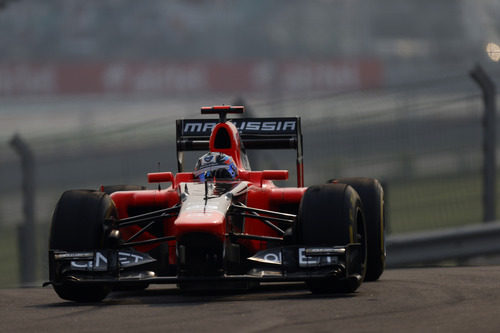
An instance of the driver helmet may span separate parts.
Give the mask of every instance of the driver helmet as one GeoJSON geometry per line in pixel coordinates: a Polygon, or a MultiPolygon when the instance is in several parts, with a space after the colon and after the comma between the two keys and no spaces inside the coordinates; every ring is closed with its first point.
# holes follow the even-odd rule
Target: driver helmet
{"type": "Polygon", "coordinates": [[[237,178],[238,172],[237,168],[232,158],[226,154],[215,152],[209,152],[199,158],[196,164],[194,171],[194,176],[198,178],[202,182],[212,178],[226,180],[233,180],[237,178]]]}

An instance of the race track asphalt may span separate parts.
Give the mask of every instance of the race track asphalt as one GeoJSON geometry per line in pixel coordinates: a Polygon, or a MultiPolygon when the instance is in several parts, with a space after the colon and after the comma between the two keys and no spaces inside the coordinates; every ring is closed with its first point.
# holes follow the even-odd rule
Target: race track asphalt
{"type": "Polygon", "coordinates": [[[473,267],[423,268],[387,270],[378,282],[363,284],[353,295],[313,295],[301,284],[265,285],[251,292],[241,293],[225,293],[185,294],[169,285],[153,286],[142,292],[127,292],[113,293],[101,303],[77,304],[60,300],[50,287],[42,288],[0,289],[0,332],[226,332],[335,332],[498,332],[500,328],[500,267],[494,266],[473,267]]]}

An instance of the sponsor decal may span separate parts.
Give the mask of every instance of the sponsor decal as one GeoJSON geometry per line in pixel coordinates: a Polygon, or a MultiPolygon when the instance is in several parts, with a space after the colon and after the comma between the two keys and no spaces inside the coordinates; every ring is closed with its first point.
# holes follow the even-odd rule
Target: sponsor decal
{"type": "Polygon", "coordinates": [[[209,135],[214,127],[216,126],[217,122],[213,121],[204,121],[200,120],[200,121],[193,122],[189,122],[185,121],[183,131],[186,134],[205,134],[209,135]]]}
{"type": "MultiPolygon", "coordinates": [[[[287,135],[296,134],[297,128],[297,118],[257,118],[255,119],[231,119],[231,121],[236,127],[241,134],[256,134],[287,135]]],[[[188,119],[183,121],[182,131],[184,136],[209,136],[213,128],[217,125],[217,121],[212,120],[194,119],[190,120],[188,119]]]]}
{"type": "Polygon", "coordinates": [[[240,132],[260,131],[265,132],[295,132],[296,126],[296,120],[276,121],[240,121],[234,120],[236,126],[240,132]]]}
{"type": "MultiPolygon", "coordinates": [[[[108,259],[104,253],[97,251],[94,256],[92,260],[71,260],[71,268],[75,270],[96,271],[108,271],[108,259]]],[[[117,255],[120,267],[125,268],[145,264],[155,260],[148,255],[137,252],[127,251],[119,251],[117,255]]],[[[116,253],[112,254],[116,256],[116,253]]],[[[72,259],[76,259],[74,256],[72,259]]]]}
{"type": "Polygon", "coordinates": [[[327,266],[338,263],[338,257],[329,255],[317,255],[321,253],[319,252],[313,256],[307,255],[311,252],[307,249],[303,248],[299,248],[298,251],[299,267],[307,268],[308,267],[316,267],[327,266]]]}
{"type": "Polygon", "coordinates": [[[252,260],[261,263],[267,264],[280,265],[282,264],[282,254],[280,250],[281,249],[270,249],[262,251],[261,251],[257,253],[253,256],[247,259],[252,260]]]}
{"type": "Polygon", "coordinates": [[[83,261],[71,261],[71,268],[76,269],[90,270],[101,271],[106,271],[108,267],[107,266],[108,261],[106,257],[100,252],[96,252],[94,259],[95,260],[83,261]]]}
{"type": "MultiPolygon", "coordinates": [[[[299,268],[323,267],[338,264],[339,260],[338,255],[345,255],[345,248],[338,248],[327,247],[323,248],[298,248],[298,258],[299,268]]],[[[258,252],[248,259],[257,262],[264,264],[278,265],[282,265],[283,263],[282,253],[280,248],[273,248],[258,252]]]]}
{"type": "Polygon", "coordinates": [[[264,261],[273,263],[277,264],[281,264],[282,261],[281,252],[276,252],[278,253],[268,253],[263,256],[264,261]]]}

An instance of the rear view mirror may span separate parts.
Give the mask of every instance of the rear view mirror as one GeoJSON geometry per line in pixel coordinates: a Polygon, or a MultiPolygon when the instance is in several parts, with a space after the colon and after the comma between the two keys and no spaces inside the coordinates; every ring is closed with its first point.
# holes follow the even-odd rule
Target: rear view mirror
{"type": "Polygon", "coordinates": [[[172,172],[159,172],[155,173],[148,173],[148,182],[151,183],[169,182],[173,182],[174,177],[172,172]]]}
{"type": "Polygon", "coordinates": [[[263,170],[262,173],[262,179],[267,180],[287,180],[288,178],[288,170],[263,170]]]}

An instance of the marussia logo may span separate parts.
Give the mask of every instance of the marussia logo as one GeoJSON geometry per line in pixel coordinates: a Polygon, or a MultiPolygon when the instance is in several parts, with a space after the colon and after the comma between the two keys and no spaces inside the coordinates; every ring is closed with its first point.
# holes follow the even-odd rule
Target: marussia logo
{"type": "MultiPolygon", "coordinates": [[[[232,121],[241,133],[250,132],[295,132],[296,128],[296,120],[260,121],[252,121],[232,120],[232,121]]],[[[184,133],[186,134],[211,132],[214,127],[216,126],[217,122],[186,122],[184,125],[184,133]]]]}

